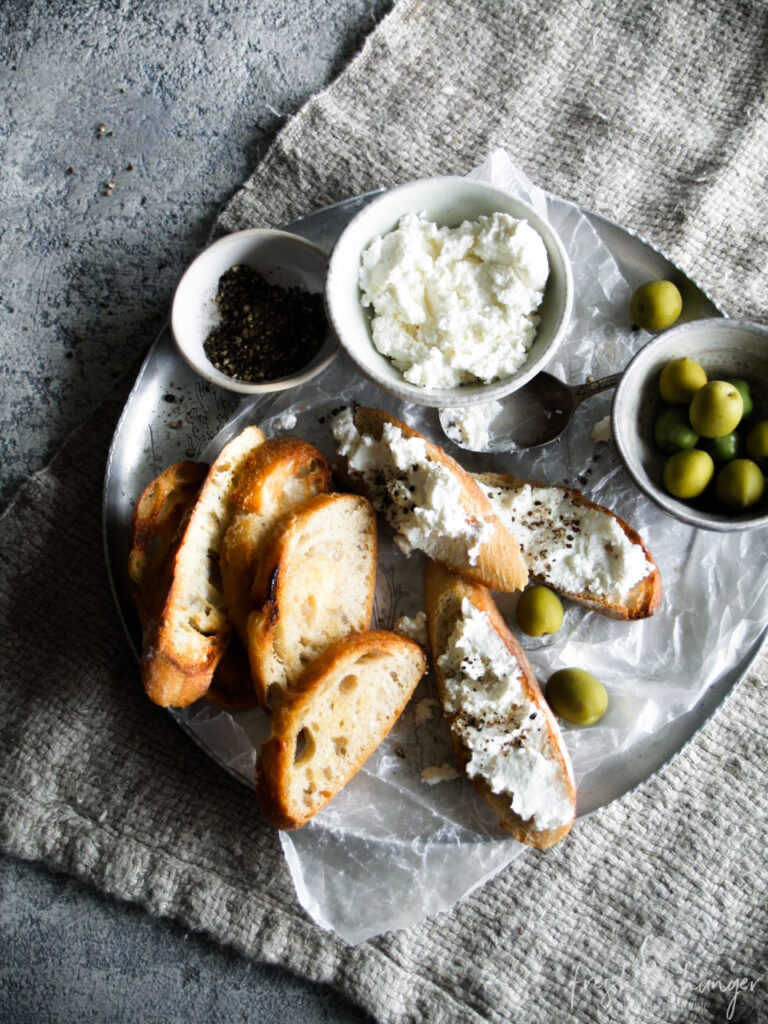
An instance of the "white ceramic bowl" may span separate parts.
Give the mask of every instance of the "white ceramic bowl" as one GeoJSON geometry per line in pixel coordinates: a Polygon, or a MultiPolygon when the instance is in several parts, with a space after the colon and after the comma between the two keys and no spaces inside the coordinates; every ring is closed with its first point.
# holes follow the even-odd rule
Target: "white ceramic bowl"
{"type": "Polygon", "coordinates": [[[319,247],[297,235],[276,230],[249,229],[224,236],[205,249],[188,267],[177,286],[172,305],[171,328],[177,346],[182,356],[199,375],[221,388],[244,394],[254,394],[282,390],[303,383],[320,373],[338,352],[338,341],[330,326],[324,343],[310,362],[292,375],[261,383],[252,383],[234,378],[222,373],[213,366],[204,352],[204,341],[218,319],[215,301],[220,277],[234,265],[244,264],[261,273],[270,283],[286,287],[300,287],[310,292],[319,293],[323,291],[328,263],[327,255],[319,247]]]}
{"type": "Polygon", "coordinates": [[[530,206],[506,192],[481,182],[459,177],[437,177],[417,181],[393,188],[369,204],[349,224],[340,237],[332,254],[326,286],[326,303],[330,319],[344,349],[367,377],[402,400],[433,407],[453,407],[477,404],[501,398],[522,386],[544,367],[554,354],[566,331],[573,304],[573,284],[570,264],[563,244],[552,228],[530,206]],[[428,219],[442,226],[453,226],[499,211],[528,221],[544,240],[550,262],[550,275],[540,313],[541,322],[525,363],[513,376],[488,384],[470,383],[451,388],[427,389],[407,382],[391,361],[377,351],[372,343],[371,313],[361,305],[358,275],[362,253],[374,238],[393,229],[401,217],[410,212],[423,212],[428,219]]]}
{"type": "Polygon", "coordinates": [[[658,392],[658,381],[662,368],[672,358],[687,356],[704,366],[709,379],[742,378],[750,383],[754,404],[751,422],[768,418],[768,327],[748,321],[723,318],[715,318],[689,322],[670,329],[658,336],[637,353],[626,369],[614,395],[612,410],[612,431],[620,455],[628,472],[638,487],[666,512],[695,527],[723,532],[768,526],[768,489],[759,503],[743,512],[730,512],[703,497],[695,502],[685,502],[673,497],[664,489],[662,477],[665,457],[656,447],[653,438],[654,421],[663,404],[658,392]]]}

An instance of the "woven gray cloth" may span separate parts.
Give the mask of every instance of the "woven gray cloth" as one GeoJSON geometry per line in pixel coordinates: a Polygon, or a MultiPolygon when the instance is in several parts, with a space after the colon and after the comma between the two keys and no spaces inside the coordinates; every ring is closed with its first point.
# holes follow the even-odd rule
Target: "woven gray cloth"
{"type": "MultiPolygon", "coordinates": [[[[420,925],[352,947],[316,927],[298,906],[276,837],[255,814],[252,794],[207,760],[166,715],[143,698],[134,661],[115,610],[104,566],[101,533],[101,487],[109,440],[127,392],[127,384],[69,441],[50,466],[30,480],[3,517],[0,541],[4,702],[0,711],[0,841],[5,851],[45,863],[158,914],[168,915],[252,956],[337,986],[382,1021],[755,1021],[768,1019],[765,765],[768,761],[765,656],[695,740],[660,774],[574,829],[568,840],[546,854],[528,853],[453,909],[420,925]]],[[[766,321],[768,15],[765,4],[707,0],[621,4],[590,0],[500,3],[495,0],[401,0],[342,76],[288,124],[255,174],[222,215],[221,230],[281,222],[370,187],[434,173],[467,171],[499,145],[539,184],[633,228],[652,239],[731,313],[766,321]]]]}

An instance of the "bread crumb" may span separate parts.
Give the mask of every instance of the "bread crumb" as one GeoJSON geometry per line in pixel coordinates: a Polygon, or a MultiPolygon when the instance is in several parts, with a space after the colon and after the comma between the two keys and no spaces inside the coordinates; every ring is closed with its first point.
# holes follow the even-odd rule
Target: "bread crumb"
{"type": "Polygon", "coordinates": [[[447,763],[428,767],[423,770],[421,776],[421,781],[428,785],[434,785],[442,782],[449,781],[459,778],[459,773],[454,767],[447,763]]]}
{"type": "Polygon", "coordinates": [[[424,698],[415,703],[414,708],[414,725],[417,726],[433,720],[433,710],[439,706],[439,702],[433,698],[424,698]]]}

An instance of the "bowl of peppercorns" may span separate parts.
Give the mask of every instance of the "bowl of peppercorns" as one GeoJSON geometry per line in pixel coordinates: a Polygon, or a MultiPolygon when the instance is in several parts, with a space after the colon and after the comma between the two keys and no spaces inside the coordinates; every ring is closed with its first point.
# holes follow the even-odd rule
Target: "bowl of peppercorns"
{"type": "Polygon", "coordinates": [[[272,229],[249,229],[224,236],[205,249],[188,267],[177,286],[172,305],[171,330],[182,358],[202,377],[221,388],[247,395],[282,390],[305,382],[320,373],[338,353],[338,342],[326,319],[323,295],[328,259],[324,251],[299,235],[272,229]]]}

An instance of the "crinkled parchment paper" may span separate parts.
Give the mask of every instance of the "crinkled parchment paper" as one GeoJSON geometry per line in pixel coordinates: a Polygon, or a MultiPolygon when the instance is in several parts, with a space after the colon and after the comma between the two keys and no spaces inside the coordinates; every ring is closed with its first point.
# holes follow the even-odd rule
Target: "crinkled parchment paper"
{"type": "MultiPolygon", "coordinates": [[[[583,729],[564,727],[578,781],[600,780],[600,771],[619,772],[651,735],[692,709],[713,682],[734,669],[761,634],[768,616],[768,576],[762,567],[767,531],[726,534],[699,532],[663,514],[634,488],[620,466],[613,443],[592,441],[592,426],[609,412],[611,395],[598,395],[581,406],[563,439],[533,454],[473,455],[455,447],[441,434],[435,410],[400,404],[360,377],[342,354],[320,377],[297,390],[268,397],[243,408],[203,453],[209,457],[247,423],[258,423],[268,435],[291,434],[310,440],[332,458],[336,455],[328,424],[333,411],[353,400],[389,410],[435,440],[470,470],[496,470],[520,477],[580,487],[589,497],[616,510],[642,534],[660,567],[664,588],[662,607],[652,619],[637,623],[617,622],[569,604],[562,629],[554,637],[523,643],[542,683],[557,667],[580,666],[595,673],[610,691],[610,709],[599,725],[583,729]],[[296,415],[296,425],[286,429],[285,413],[296,415]]],[[[500,832],[490,811],[465,778],[428,785],[421,780],[424,768],[453,764],[452,748],[429,673],[389,737],[346,788],[303,829],[280,836],[301,905],[319,923],[353,944],[388,929],[402,928],[445,909],[524,852],[524,848],[500,832]]],[[[548,370],[573,384],[622,369],[649,335],[629,329],[629,288],[607,248],[577,206],[536,189],[499,151],[472,175],[507,189],[533,204],[555,227],[567,248],[574,271],[575,305],[569,333],[548,370]]],[[[229,714],[204,702],[176,715],[217,757],[246,782],[253,782],[256,751],[270,727],[262,712],[229,714]]],[[[389,629],[400,615],[413,615],[422,608],[423,556],[403,557],[382,525],[374,625],[389,629]]],[[[498,604],[509,620],[514,610],[515,596],[499,596],[498,604]]]]}

